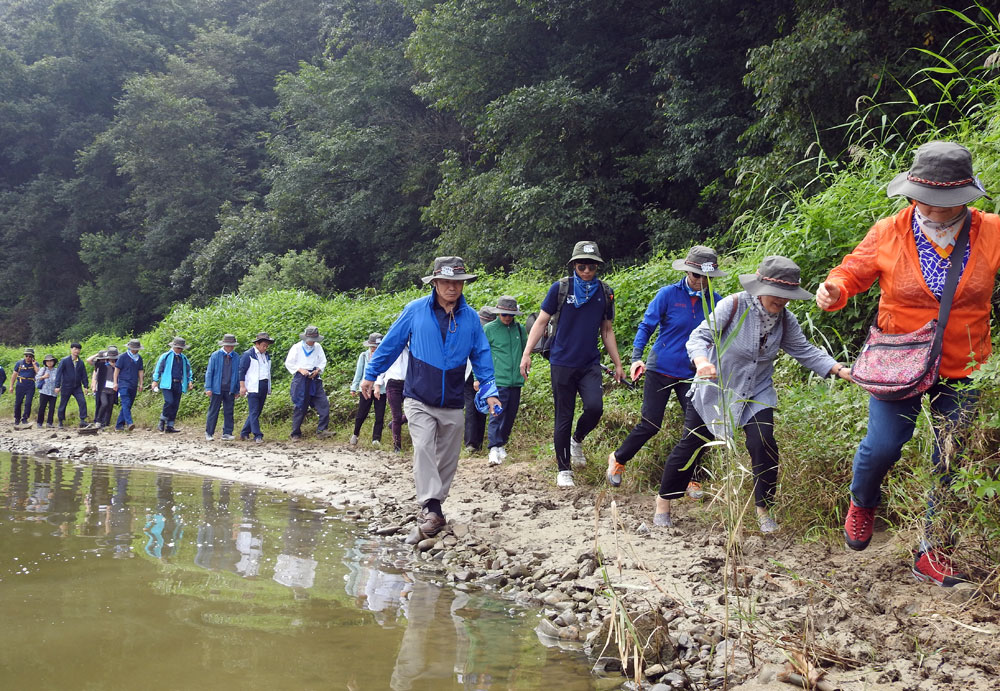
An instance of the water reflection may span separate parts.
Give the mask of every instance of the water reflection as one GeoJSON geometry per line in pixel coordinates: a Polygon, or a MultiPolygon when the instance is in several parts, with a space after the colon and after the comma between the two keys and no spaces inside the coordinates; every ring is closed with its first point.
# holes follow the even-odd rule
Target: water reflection
{"type": "Polygon", "coordinates": [[[428,583],[408,571],[396,546],[367,539],[353,524],[333,519],[314,503],[239,484],[151,471],[17,456],[0,456],[0,594],[5,626],[0,628],[0,676],[4,688],[127,688],[480,689],[592,688],[586,661],[562,651],[541,648],[532,632],[534,621],[497,600],[428,583]]]}

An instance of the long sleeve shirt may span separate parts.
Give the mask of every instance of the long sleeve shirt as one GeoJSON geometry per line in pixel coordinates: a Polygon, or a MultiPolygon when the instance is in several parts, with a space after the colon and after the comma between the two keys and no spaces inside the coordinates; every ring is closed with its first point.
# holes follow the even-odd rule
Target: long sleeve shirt
{"type": "Polygon", "coordinates": [[[309,370],[318,369],[322,372],[326,366],[327,360],[323,348],[319,343],[315,343],[311,349],[306,345],[304,341],[300,341],[291,347],[286,357],[284,365],[287,370],[290,374],[294,375],[298,369],[302,369],[309,370]]]}

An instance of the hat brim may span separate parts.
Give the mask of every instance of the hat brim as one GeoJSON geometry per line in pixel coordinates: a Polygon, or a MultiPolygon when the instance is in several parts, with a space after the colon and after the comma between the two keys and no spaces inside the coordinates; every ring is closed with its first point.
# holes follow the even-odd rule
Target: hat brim
{"type": "Polygon", "coordinates": [[[799,287],[782,287],[778,284],[768,283],[761,281],[756,274],[740,274],[739,280],[744,289],[752,295],[758,297],[766,295],[776,297],[790,299],[812,299],[814,294],[799,287]]]}
{"type": "Polygon", "coordinates": [[[497,315],[502,315],[519,316],[524,314],[521,310],[511,310],[497,307],[493,307],[494,313],[497,315]]]}
{"type": "Polygon", "coordinates": [[[239,345],[238,340],[237,342],[233,342],[219,341],[218,344],[220,346],[230,345],[235,347],[239,345]]]}
{"type": "MultiPolygon", "coordinates": [[[[316,335],[307,337],[316,342],[322,342],[325,338],[321,335],[316,335]]],[[[300,340],[306,340],[307,336],[304,332],[300,336],[300,340]]]]}
{"type": "Polygon", "coordinates": [[[181,350],[185,350],[189,348],[189,346],[185,345],[180,345],[171,343],[169,347],[172,349],[173,348],[180,348],[181,350]]]}
{"type": "Polygon", "coordinates": [[[603,259],[599,256],[594,254],[581,253],[573,256],[568,260],[567,265],[577,261],[585,259],[595,261],[601,264],[605,263],[603,259]]]}
{"type": "Polygon", "coordinates": [[[270,344],[272,344],[276,341],[274,339],[266,338],[259,338],[253,341],[254,345],[255,344],[262,342],[266,342],[270,344]]]}
{"type": "Polygon", "coordinates": [[[686,263],[684,259],[677,259],[672,262],[671,267],[676,270],[685,272],[689,272],[712,278],[720,278],[728,276],[727,272],[717,269],[707,273],[702,271],[696,267],[686,263]]]}
{"type": "Polygon", "coordinates": [[[887,187],[887,193],[889,197],[903,196],[931,206],[952,207],[966,205],[982,197],[991,198],[989,194],[974,184],[951,188],[933,188],[918,184],[908,180],[908,172],[903,172],[894,177],[887,187]]]}
{"type": "Polygon", "coordinates": [[[462,274],[455,274],[451,276],[439,275],[433,275],[422,277],[423,284],[427,284],[435,279],[458,280],[470,283],[476,280],[477,275],[473,274],[464,273],[462,274]]]}
{"type": "MultiPolygon", "coordinates": [[[[144,348],[145,347],[140,344],[136,346],[134,346],[137,350],[143,350],[144,348]]],[[[133,346],[127,344],[126,349],[131,349],[133,346]]]]}

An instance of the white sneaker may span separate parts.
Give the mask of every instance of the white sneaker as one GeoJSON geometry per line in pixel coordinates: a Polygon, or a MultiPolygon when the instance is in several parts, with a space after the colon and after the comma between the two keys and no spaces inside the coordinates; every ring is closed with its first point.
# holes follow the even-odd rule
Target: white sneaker
{"type": "Polygon", "coordinates": [[[349,440],[349,444],[352,445],[356,445],[358,442],[358,436],[354,434],[352,434],[349,440]]]}
{"type": "Polygon", "coordinates": [[[489,453],[489,465],[500,465],[503,460],[502,454],[500,452],[502,447],[491,447],[489,453]]]}
{"type": "Polygon", "coordinates": [[[213,435],[206,433],[205,438],[206,441],[212,441],[214,440],[213,435]]]}
{"type": "Polygon", "coordinates": [[[495,447],[499,450],[499,453],[501,460],[506,460],[508,455],[506,450],[504,446],[495,447]]]}
{"type": "Polygon", "coordinates": [[[557,475],[557,487],[570,488],[575,487],[574,476],[573,471],[559,471],[557,475]]]}
{"type": "Polygon", "coordinates": [[[234,435],[230,434],[223,434],[221,438],[224,441],[232,441],[235,439],[234,435]]]}
{"type": "Polygon", "coordinates": [[[381,446],[381,442],[377,440],[374,440],[371,442],[371,446],[376,449],[379,449],[381,446]]]}
{"type": "Polygon", "coordinates": [[[586,465],[587,461],[582,448],[582,444],[571,437],[570,442],[570,454],[571,464],[575,467],[582,467],[586,465]]]}

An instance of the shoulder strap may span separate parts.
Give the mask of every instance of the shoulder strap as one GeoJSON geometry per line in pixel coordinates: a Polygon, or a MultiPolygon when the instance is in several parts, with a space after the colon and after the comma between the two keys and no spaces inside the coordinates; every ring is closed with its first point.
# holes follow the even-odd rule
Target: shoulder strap
{"type": "Polygon", "coordinates": [[[950,264],[941,297],[937,326],[931,353],[931,362],[935,360],[942,350],[944,332],[950,315],[950,311],[961,273],[965,250],[969,240],[972,214],[971,208],[967,213],[966,218],[956,240],[953,250],[949,256],[955,259],[950,264]]]}

